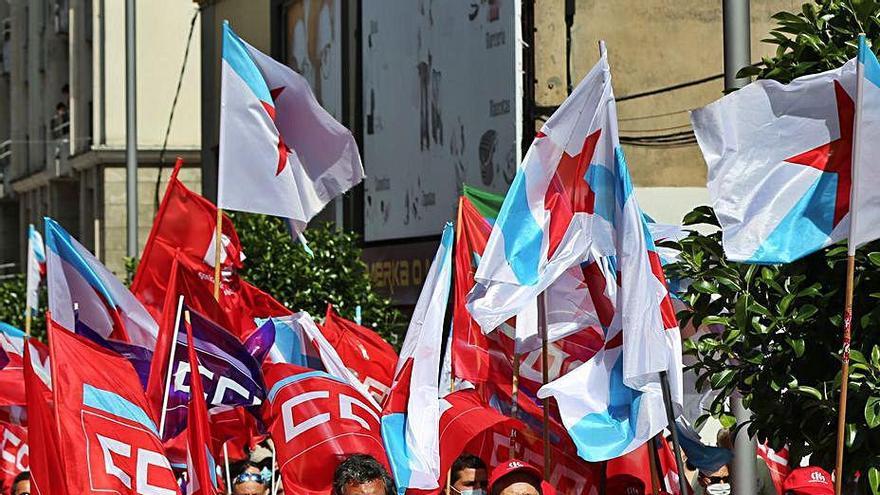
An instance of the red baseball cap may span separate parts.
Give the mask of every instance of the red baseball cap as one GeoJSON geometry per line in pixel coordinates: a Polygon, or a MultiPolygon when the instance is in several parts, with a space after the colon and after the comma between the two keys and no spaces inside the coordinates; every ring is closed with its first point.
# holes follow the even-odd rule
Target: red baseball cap
{"type": "Polygon", "coordinates": [[[541,471],[533,465],[517,459],[513,459],[506,462],[499,464],[492,472],[489,478],[488,485],[489,493],[492,493],[494,486],[501,478],[514,473],[526,473],[536,478],[539,483],[543,481],[543,476],[541,471]]]}
{"type": "Polygon", "coordinates": [[[790,491],[797,495],[833,495],[835,493],[831,475],[826,471],[819,467],[808,466],[794,469],[785,480],[783,486],[783,492],[786,493],[790,491]]]}

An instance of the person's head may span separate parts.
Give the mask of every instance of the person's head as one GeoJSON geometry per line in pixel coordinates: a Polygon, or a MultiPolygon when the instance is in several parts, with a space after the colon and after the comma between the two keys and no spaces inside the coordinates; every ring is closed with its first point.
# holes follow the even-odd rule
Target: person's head
{"type": "Polygon", "coordinates": [[[818,467],[808,466],[794,469],[788,475],[783,484],[783,495],[832,495],[835,493],[831,475],[823,469],[818,467]]]}
{"type": "Polygon", "coordinates": [[[724,465],[716,471],[711,473],[707,473],[702,471],[698,472],[698,483],[702,488],[704,493],[711,495],[729,495],[731,492],[730,477],[728,465],[724,465]]]}
{"type": "Polygon", "coordinates": [[[264,495],[267,489],[267,485],[258,466],[252,462],[246,461],[241,466],[240,470],[236,471],[240,474],[235,476],[232,481],[233,495],[264,495]]]}
{"type": "Polygon", "coordinates": [[[501,464],[493,470],[489,480],[489,495],[543,495],[542,486],[542,475],[540,470],[533,466],[523,461],[517,460],[512,460],[501,464]]]}
{"type": "Polygon", "coordinates": [[[23,471],[18,474],[14,479],[12,485],[11,495],[29,495],[31,490],[30,485],[30,475],[29,471],[23,471]]]}
{"type": "Polygon", "coordinates": [[[485,495],[488,483],[486,465],[480,458],[472,454],[464,453],[454,461],[451,468],[450,477],[451,491],[458,495],[485,495]]]}
{"type": "Polygon", "coordinates": [[[334,473],[332,487],[332,495],[393,495],[395,491],[394,484],[384,466],[371,456],[364,454],[353,454],[339,464],[334,473]]]}

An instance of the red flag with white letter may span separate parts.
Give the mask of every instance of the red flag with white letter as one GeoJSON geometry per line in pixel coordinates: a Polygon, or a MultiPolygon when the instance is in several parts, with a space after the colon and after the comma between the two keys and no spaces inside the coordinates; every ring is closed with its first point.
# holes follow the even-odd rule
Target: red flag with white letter
{"type": "Polygon", "coordinates": [[[56,408],[61,464],[68,493],[87,494],[102,494],[106,493],[172,495],[179,493],[177,483],[159,437],[156,424],[134,368],[126,359],[55,325],[50,325],[49,330],[53,390],[56,408]]]}
{"type": "Polygon", "coordinates": [[[263,406],[263,415],[275,445],[277,459],[286,492],[304,495],[326,495],[330,493],[334,470],[343,459],[352,453],[363,453],[371,455],[384,465],[388,465],[380,433],[379,412],[364,399],[361,392],[326,373],[288,364],[266,364],[263,368],[265,381],[269,390],[267,400],[263,406]]]}
{"type": "Polygon", "coordinates": [[[324,335],[346,365],[365,386],[374,397],[378,403],[382,403],[390,388],[398,357],[392,346],[385,341],[379,334],[372,330],[342,317],[335,312],[332,306],[328,305],[324,324],[321,328],[324,335]]]}
{"type": "Polygon", "coordinates": [[[27,429],[21,426],[5,423],[0,423],[0,489],[4,489],[11,488],[11,484],[17,474],[23,471],[29,471],[29,451],[27,433],[27,429]]]}
{"type": "MultiPolygon", "coordinates": [[[[26,386],[29,440],[32,444],[40,446],[29,457],[29,465],[31,473],[31,487],[32,493],[43,495],[67,492],[64,486],[64,477],[61,467],[53,400],[51,375],[48,349],[34,339],[30,339],[25,347],[24,370],[24,382],[26,386]]],[[[47,318],[48,324],[53,325],[51,318],[47,318]]]]}

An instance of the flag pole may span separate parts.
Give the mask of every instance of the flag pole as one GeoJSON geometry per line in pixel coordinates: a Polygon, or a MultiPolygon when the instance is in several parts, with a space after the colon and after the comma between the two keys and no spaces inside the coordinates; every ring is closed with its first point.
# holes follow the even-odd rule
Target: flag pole
{"type": "Polygon", "coordinates": [[[655,456],[653,455],[656,451],[656,437],[654,435],[646,445],[647,449],[648,461],[650,473],[652,489],[652,495],[659,495],[659,487],[660,483],[658,473],[658,467],[655,463],[655,456]]]}
{"type": "MultiPolygon", "coordinates": [[[[854,241],[857,207],[856,189],[854,185],[858,183],[858,173],[861,153],[858,145],[860,136],[859,125],[862,114],[861,98],[863,87],[863,65],[860,52],[856,65],[856,81],[855,116],[853,124],[852,157],[852,166],[850,188],[850,220],[848,242],[845,302],[843,318],[842,356],[841,375],[841,387],[839,401],[835,471],[835,494],[841,495],[843,486],[843,462],[845,443],[846,415],[848,390],[852,313],[854,289],[854,280],[856,241],[854,241]]],[[[858,38],[859,42],[860,51],[865,33],[860,33],[858,38]]]]}
{"type": "Polygon", "coordinates": [[[272,442],[271,457],[271,465],[272,463],[271,472],[271,491],[270,489],[272,495],[276,495],[277,491],[277,487],[278,483],[276,483],[275,474],[276,452],[274,445],[272,442]]]}
{"type": "Polygon", "coordinates": [[[664,403],[666,411],[668,423],[668,428],[670,431],[673,444],[673,449],[675,456],[676,465],[679,475],[680,494],[684,494],[688,493],[688,489],[682,457],[681,448],[678,437],[673,409],[668,372],[664,370],[659,372],[664,403]]]}
{"type": "Polygon", "coordinates": [[[173,372],[174,357],[176,349],[183,304],[183,295],[179,295],[174,327],[172,335],[172,339],[167,369],[160,420],[159,435],[160,439],[164,438],[164,433],[166,421],[166,414],[171,384],[171,380],[173,372]]]}
{"type": "Polygon", "coordinates": [[[27,337],[30,337],[31,335],[32,316],[30,307],[26,307],[25,324],[25,332],[27,337]]]}
{"type": "MultiPolygon", "coordinates": [[[[511,400],[510,417],[516,419],[518,412],[518,393],[519,395],[518,385],[520,370],[519,371],[521,358],[520,353],[514,351],[513,360],[513,370],[511,392],[511,400]]],[[[516,444],[517,440],[516,429],[512,427],[510,435],[510,451],[509,455],[510,459],[516,459],[516,444]]]]}
{"type": "Polygon", "coordinates": [[[215,234],[215,246],[214,269],[214,280],[213,293],[215,300],[219,301],[220,291],[221,261],[222,237],[222,228],[223,210],[219,206],[217,209],[217,214],[215,234]]]}
{"type": "MultiPolygon", "coordinates": [[[[451,488],[452,468],[451,464],[447,474],[447,478],[445,494],[447,495],[451,495],[451,488]]],[[[453,393],[455,390],[454,373],[450,365],[450,375],[449,394],[453,393]]],[[[450,344],[450,349],[447,350],[447,352],[452,352],[451,346],[450,344]]],[[[360,308],[360,306],[357,307],[360,308]]],[[[451,345],[451,339],[450,342],[451,345]]]]}
{"type": "Polygon", "coordinates": [[[232,495],[232,480],[230,470],[229,460],[228,455],[228,449],[227,445],[228,441],[223,442],[223,452],[225,467],[227,495],[232,495]]]}
{"type": "MultiPolygon", "coordinates": [[[[549,381],[549,360],[548,333],[546,317],[546,313],[545,292],[541,292],[537,297],[538,327],[541,336],[542,346],[542,385],[546,385],[549,381]]],[[[543,464],[544,475],[544,479],[550,480],[551,464],[551,453],[549,419],[549,397],[542,399],[543,419],[543,428],[542,432],[543,440],[544,466],[543,464]]]]}

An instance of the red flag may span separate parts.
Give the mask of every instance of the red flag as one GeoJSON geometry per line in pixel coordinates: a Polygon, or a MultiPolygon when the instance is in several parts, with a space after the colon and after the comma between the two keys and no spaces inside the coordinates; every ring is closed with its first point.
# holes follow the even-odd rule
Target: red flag
{"type": "MultiPolygon", "coordinates": [[[[189,482],[187,486],[187,495],[217,495],[218,491],[216,471],[216,458],[211,451],[211,441],[210,427],[208,423],[208,412],[200,373],[194,371],[190,376],[190,398],[188,410],[188,446],[187,465],[189,482]]],[[[188,348],[188,359],[191,370],[199,370],[199,363],[196,353],[190,325],[186,323],[188,348]]]]}
{"type": "Polygon", "coordinates": [[[783,493],[783,484],[791,469],[789,465],[789,455],[787,447],[783,447],[780,451],[776,451],[769,446],[768,442],[757,446],[757,453],[766,463],[770,472],[771,478],[778,493],[783,493]]]}
{"type": "Polygon", "coordinates": [[[11,488],[12,482],[18,473],[29,470],[29,461],[27,429],[23,427],[6,423],[0,423],[0,490],[6,490],[11,488]]]}
{"type": "Polygon", "coordinates": [[[342,317],[333,310],[332,306],[328,304],[325,320],[322,329],[324,336],[335,349],[344,363],[365,386],[376,399],[380,405],[387,395],[393,380],[398,357],[393,347],[374,331],[342,317]]]}
{"type": "Polygon", "coordinates": [[[356,389],[325,373],[287,364],[268,364],[263,367],[266,384],[270,391],[263,407],[263,416],[274,442],[278,464],[281,470],[285,492],[306,495],[325,495],[330,493],[333,473],[339,462],[351,453],[363,453],[371,455],[388,467],[380,431],[379,414],[356,389]]]}
{"type": "Polygon", "coordinates": [[[54,324],[49,324],[49,332],[53,390],[60,452],[60,466],[63,471],[67,490],[59,493],[96,494],[111,492],[126,494],[154,493],[172,495],[177,493],[178,487],[158,434],[156,424],[134,368],[126,359],[111,351],[106,350],[54,324]]]}
{"type": "Polygon", "coordinates": [[[213,288],[217,209],[215,205],[187,188],[176,176],[183,162],[179,159],[171,177],[148,239],[132,285],[132,291],[157,320],[161,320],[169,276],[175,253],[179,253],[180,261],[187,285],[187,304],[195,310],[210,317],[243,337],[255,328],[253,317],[283,316],[291,313],[270,296],[240,279],[236,272],[241,266],[241,245],[230,218],[222,216],[221,287],[219,305],[227,318],[218,318],[212,311],[208,302],[213,300],[213,288]]]}
{"type": "Polygon", "coordinates": [[[23,349],[25,338],[23,333],[11,327],[5,328],[0,324],[0,406],[17,406],[25,403],[25,391],[22,377],[23,369],[23,349]]]}
{"type": "Polygon", "coordinates": [[[487,339],[476,322],[472,319],[466,307],[467,295],[475,283],[476,256],[483,255],[492,227],[465,196],[460,196],[459,203],[455,250],[453,329],[453,345],[452,364],[454,376],[475,383],[485,382],[489,377],[489,355],[487,339]]]}
{"type": "MultiPolygon", "coordinates": [[[[29,442],[38,446],[30,456],[31,486],[33,493],[47,495],[66,492],[65,483],[58,444],[54,407],[48,349],[43,345],[34,339],[29,339],[25,348],[24,371],[24,380],[26,388],[29,431],[29,442]]],[[[52,324],[51,319],[47,316],[47,323],[52,324]]]]}

